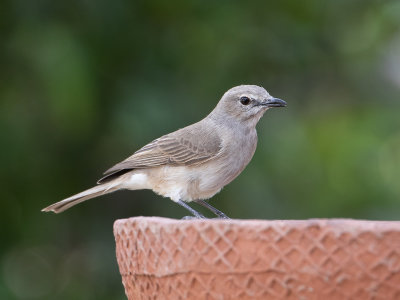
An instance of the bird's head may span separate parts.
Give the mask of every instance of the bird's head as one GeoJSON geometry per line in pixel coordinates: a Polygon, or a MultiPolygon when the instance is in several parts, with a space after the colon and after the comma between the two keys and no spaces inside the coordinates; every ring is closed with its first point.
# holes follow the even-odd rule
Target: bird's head
{"type": "Polygon", "coordinates": [[[268,109],[274,107],[283,107],[287,105],[286,102],[278,98],[272,97],[264,88],[254,85],[241,85],[232,88],[225,93],[212,113],[232,118],[238,121],[256,125],[259,120],[268,109]]]}

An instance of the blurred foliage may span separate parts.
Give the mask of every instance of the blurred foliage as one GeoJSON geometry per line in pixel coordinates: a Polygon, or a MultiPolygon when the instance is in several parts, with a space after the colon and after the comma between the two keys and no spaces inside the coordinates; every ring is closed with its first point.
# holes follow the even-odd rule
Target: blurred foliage
{"type": "Polygon", "coordinates": [[[148,191],[120,192],[87,202],[60,215],[42,214],[39,209],[93,185],[105,170],[154,138],[199,120],[209,112],[228,88],[242,83],[263,85],[272,95],[287,100],[289,108],[269,111],[258,126],[259,144],[254,159],[240,177],[213,198],[212,203],[232,217],[273,219],[343,217],[392,220],[400,217],[400,119],[399,115],[400,71],[400,2],[371,0],[337,1],[138,1],[118,0],[48,1],[3,0],[0,4],[0,82],[1,198],[0,299],[125,299],[115,257],[112,224],[115,219],[141,215],[181,218],[187,213],[175,204],[148,191]]]}

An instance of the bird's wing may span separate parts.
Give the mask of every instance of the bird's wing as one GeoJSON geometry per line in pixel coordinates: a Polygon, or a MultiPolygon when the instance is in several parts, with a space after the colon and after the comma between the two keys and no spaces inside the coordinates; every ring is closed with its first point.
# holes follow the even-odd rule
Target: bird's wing
{"type": "Polygon", "coordinates": [[[109,169],[104,173],[106,176],[100,179],[98,183],[102,183],[123,174],[132,169],[150,168],[165,165],[188,165],[192,166],[201,164],[215,157],[221,151],[221,140],[216,130],[212,130],[201,123],[197,123],[161,137],[149,143],[137,151],[131,156],[109,169]]]}

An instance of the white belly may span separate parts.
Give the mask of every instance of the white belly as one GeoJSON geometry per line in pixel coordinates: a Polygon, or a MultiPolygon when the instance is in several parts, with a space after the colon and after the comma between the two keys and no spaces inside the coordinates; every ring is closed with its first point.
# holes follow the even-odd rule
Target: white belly
{"type": "Polygon", "coordinates": [[[212,172],[212,168],[206,166],[198,167],[172,166],[162,166],[164,167],[146,170],[152,190],[158,194],[162,195],[162,196],[171,198],[173,201],[177,201],[181,200],[190,202],[191,201],[201,199],[208,199],[220,191],[223,185],[217,183],[222,181],[221,180],[216,172],[212,172]]]}

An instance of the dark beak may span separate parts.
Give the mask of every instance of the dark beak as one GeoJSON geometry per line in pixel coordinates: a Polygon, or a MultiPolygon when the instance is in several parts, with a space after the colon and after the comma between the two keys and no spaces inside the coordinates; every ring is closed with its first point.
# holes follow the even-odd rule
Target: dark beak
{"type": "Polygon", "coordinates": [[[265,101],[260,104],[267,107],[283,107],[287,106],[287,103],[285,101],[278,98],[271,98],[265,101]]]}

